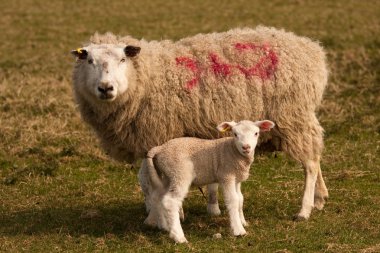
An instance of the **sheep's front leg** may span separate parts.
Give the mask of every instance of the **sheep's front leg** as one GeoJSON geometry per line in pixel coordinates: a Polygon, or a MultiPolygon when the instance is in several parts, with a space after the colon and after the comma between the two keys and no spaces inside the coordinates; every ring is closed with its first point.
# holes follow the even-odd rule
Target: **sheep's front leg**
{"type": "Polygon", "coordinates": [[[217,216],[221,214],[221,213],[218,202],[218,185],[216,182],[215,184],[211,184],[207,185],[208,201],[207,210],[209,214],[213,216],[217,216]]]}
{"type": "Polygon", "coordinates": [[[236,190],[238,195],[239,201],[239,214],[241,222],[244,227],[248,226],[248,224],[245,219],[243,211],[243,206],[244,198],[241,192],[241,183],[239,182],[240,183],[236,183],[236,190]]]}
{"type": "Polygon", "coordinates": [[[226,206],[227,209],[230,217],[230,222],[232,231],[235,236],[239,236],[247,234],[242,224],[239,214],[239,197],[237,193],[236,188],[235,179],[232,180],[229,180],[225,181],[222,185],[223,193],[226,206]]]}

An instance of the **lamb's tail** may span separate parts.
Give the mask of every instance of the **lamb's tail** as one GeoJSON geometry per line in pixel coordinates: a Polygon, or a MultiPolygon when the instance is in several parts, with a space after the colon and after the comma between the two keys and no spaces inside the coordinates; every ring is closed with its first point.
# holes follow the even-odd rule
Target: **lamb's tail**
{"type": "Polygon", "coordinates": [[[148,152],[146,158],[146,162],[150,179],[153,187],[163,189],[164,187],[161,177],[158,174],[154,164],[153,159],[157,152],[159,151],[160,147],[155,147],[148,152]]]}

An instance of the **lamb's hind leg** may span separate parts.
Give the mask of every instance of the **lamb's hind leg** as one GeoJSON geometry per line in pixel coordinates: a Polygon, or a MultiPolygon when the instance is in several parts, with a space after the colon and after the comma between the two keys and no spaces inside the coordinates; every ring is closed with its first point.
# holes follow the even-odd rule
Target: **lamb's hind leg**
{"type": "Polygon", "coordinates": [[[160,190],[154,190],[156,191],[152,191],[150,195],[150,206],[148,216],[144,221],[144,224],[149,226],[154,227],[160,226],[159,221],[159,214],[160,202],[162,198],[162,193],[158,191],[160,190]]]}
{"type": "Polygon", "coordinates": [[[218,202],[218,185],[216,182],[215,184],[211,184],[207,185],[208,201],[207,210],[209,214],[213,216],[217,216],[221,214],[221,213],[218,202]]]}
{"type": "Polygon", "coordinates": [[[138,178],[140,186],[142,190],[144,196],[144,200],[146,209],[146,212],[149,213],[151,206],[151,195],[152,187],[149,178],[149,174],[148,169],[146,165],[146,159],[143,159],[142,164],[141,162],[141,167],[138,174],[138,178]]]}
{"type": "Polygon", "coordinates": [[[177,184],[170,185],[168,190],[166,194],[164,194],[161,202],[162,206],[162,210],[160,212],[160,218],[162,226],[165,229],[169,232],[169,237],[174,240],[178,243],[183,243],[187,242],[182,229],[180,222],[180,210],[182,207],[182,203],[188,192],[189,188],[191,184],[191,177],[177,184]]]}

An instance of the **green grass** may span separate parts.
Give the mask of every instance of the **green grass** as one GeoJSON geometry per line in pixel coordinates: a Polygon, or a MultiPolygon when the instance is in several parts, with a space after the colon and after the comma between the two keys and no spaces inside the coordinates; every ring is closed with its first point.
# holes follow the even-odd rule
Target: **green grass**
{"type": "Polygon", "coordinates": [[[295,0],[281,1],[173,1],[124,0],[110,1],[69,1],[16,0],[0,2],[0,153],[0,252],[67,252],[114,251],[118,252],[139,251],[169,252],[186,251],[194,252],[215,251],[272,252],[380,252],[380,39],[378,35],[380,27],[380,4],[376,1],[356,1],[352,0],[322,1],[295,0]],[[240,26],[255,26],[259,24],[278,27],[319,40],[327,50],[330,70],[329,86],[318,115],[325,129],[325,150],[321,166],[330,192],[330,199],[323,211],[313,211],[311,219],[306,222],[293,222],[292,217],[300,206],[303,184],[303,174],[301,166],[281,153],[258,153],[249,181],[243,184],[246,217],[251,225],[245,238],[234,238],[229,233],[229,223],[224,207],[220,217],[208,217],[205,200],[197,189],[192,189],[184,205],[186,217],[183,227],[190,244],[186,245],[174,245],[165,232],[145,227],[142,223],[145,217],[142,194],[137,183],[137,168],[111,161],[101,150],[93,132],[82,122],[73,102],[70,81],[73,62],[69,52],[82,44],[96,31],[102,32],[111,31],[120,35],[131,34],[137,38],[154,39],[176,39],[201,32],[221,31],[240,26]],[[221,240],[211,239],[214,233],[222,233],[221,240]]]}

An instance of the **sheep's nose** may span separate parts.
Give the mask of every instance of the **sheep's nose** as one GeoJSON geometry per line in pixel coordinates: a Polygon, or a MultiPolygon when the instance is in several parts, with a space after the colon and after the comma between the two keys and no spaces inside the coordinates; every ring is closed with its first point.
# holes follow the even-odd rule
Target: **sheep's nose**
{"type": "Polygon", "coordinates": [[[101,83],[100,87],[99,85],[98,87],[98,91],[103,94],[107,94],[109,92],[113,91],[114,89],[112,85],[109,85],[109,83],[101,83]]]}
{"type": "Polygon", "coordinates": [[[250,149],[252,147],[248,144],[246,144],[242,146],[242,149],[245,150],[245,151],[250,149]]]}

